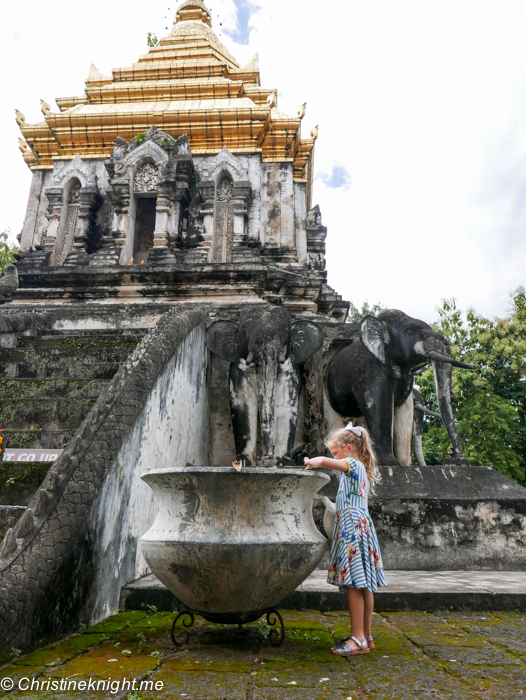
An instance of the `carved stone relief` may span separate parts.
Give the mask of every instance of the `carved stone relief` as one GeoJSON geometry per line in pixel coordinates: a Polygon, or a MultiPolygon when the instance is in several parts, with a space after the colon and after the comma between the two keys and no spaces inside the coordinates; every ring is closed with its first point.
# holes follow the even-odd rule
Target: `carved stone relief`
{"type": "Polygon", "coordinates": [[[75,185],[71,188],[68,199],[68,204],[79,204],[80,202],[80,192],[81,188],[80,184],[75,185]]]}
{"type": "Polygon", "coordinates": [[[155,191],[157,190],[158,175],[158,167],[151,163],[145,163],[139,167],[135,175],[134,187],[134,191],[138,192],[155,191]]]}
{"type": "Polygon", "coordinates": [[[216,211],[212,259],[212,263],[230,262],[232,258],[232,252],[234,233],[234,210],[233,203],[234,191],[233,182],[228,178],[224,178],[219,184],[217,188],[216,199],[216,211]]]}
{"type": "Polygon", "coordinates": [[[73,248],[76,225],[79,211],[80,199],[80,192],[81,188],[80,184],[75,184],[69,192],[67,207],[66,218],[63,233],[62,244],[60,252],[57,256],[57,265],[63,265],[66,258],[73,248]]]}

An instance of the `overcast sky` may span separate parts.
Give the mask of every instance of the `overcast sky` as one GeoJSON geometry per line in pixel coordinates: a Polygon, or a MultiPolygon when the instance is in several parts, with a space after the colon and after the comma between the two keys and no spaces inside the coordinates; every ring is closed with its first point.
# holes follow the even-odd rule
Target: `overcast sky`
{"type": "MultiPolygon", "coordinates": [[[[326,3],[309,0],[261,0],[261,6],[249,0],[210,0],[215,32],[241,63],[259,53],[262,85],[279,88],[278,107],[293,115],[306,100],[303,136],[319,125],[315,157],[314,202],[320,205],[327,234],[329,284],[359,307],[365,300],[404,310],[409,314],[433,322],[440,299],[455,297],[463,310],[470,306],[487,315],[503,315],[508,308],[509,292],[526,282],[526,2],[522,0],[335,0],[326,3]]],[[[91,62],[105,75],[115,67],[129,65],[147,51],[146,36],[149,30],[161,37],[172,27],[177,1],[120,2],[93,0],[79,7],[63,0],[27,0],[3,10],[0,40],[2,64],[0,202],[0,231],[10,226],[14,236],[22,227],[31,177],[18,149],[14,108],[22,110],[28,123],[41,121],[40,97],[53,105],[56,96],[81,95],[91,62]]]]}

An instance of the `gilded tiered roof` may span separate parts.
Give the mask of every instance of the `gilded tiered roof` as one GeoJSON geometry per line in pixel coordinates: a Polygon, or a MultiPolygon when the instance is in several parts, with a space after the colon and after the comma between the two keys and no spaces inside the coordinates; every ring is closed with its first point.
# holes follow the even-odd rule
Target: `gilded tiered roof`
{"type": "Polygon", "coordinates": [[[215,154],[225,146],[233,153],[261,153],[264,162],[289,161],[294,163],[295,180],[311,180],[313,147],[316,136],[314,132],[309,139],[301,139],[300,130],[304,108],[294,118],[284,114],[276,105],[277,90],[261,88],[257,54],[246,66],[240,66],[212,30],[210,12],[201,0],[187,0],[178,9],[172,31],[130,67],[113,69],[111,76],[104,76],[92,65],[83,96],[56,99],[60,112],[52,112],[46,102],[41,106],[45,121],[35,124],[26,124],[23,115],[17,112],[17,120],[28,147],[22,142],[23,157],[31,169],[50,169],[56,160],[68,160],[77,154],[86,159],[108,158],[118,135],[128,140],[154,125],[175,137],[187,133],[193,154],[215,154]]]}

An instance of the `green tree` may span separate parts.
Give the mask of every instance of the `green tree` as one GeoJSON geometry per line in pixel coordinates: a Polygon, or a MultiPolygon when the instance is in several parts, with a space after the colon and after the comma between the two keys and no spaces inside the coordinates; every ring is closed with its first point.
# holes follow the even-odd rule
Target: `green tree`
{"type": "MultiPolygon", "coordinates": [[[[455,358],[478,365],[478,370],[453,369],[452,404],[459,434],[467,457],[472,464],[492,466],[500,472],[522,484],[526,484],[526,293],[522,286],[511,295],[510,309],[506,317],[489,319],[470,309],[464,318],[454,300],[445,300],[439,311],[439,322],[433,326],[448,339],[455,358]]],[[[426,416],[423,433],[423,451],[429,465],[442,463],[450,444],[446,430],[438,419],[430,419],[426,416]]],[[[438,409],[432,372],[429,368],[417,381],[426,404],[430,408],[438,409]]]]}
{"type": "Polygon", "coordinates": [[[18,247],[11,247],[9,244],[9,237],[10,231],[6,230],[0,234],[0,270],[2,270],[15,261],[14,255],[18,252],[18,247]]]}
{"type": "Polygon", "coordinates": [[[147,44],[150,48],[155,46],[158,42],[158,38],[157,37],[154,33],[150,32],[148,32],[147,39],[147,44]]]}
{"type": "Polygon", "coordinates": [[[380,303],[376,303],[371,306],[366,300],[359,309],[351,301],[346,321],[348,323],[352,323],[359,322],[367,315],[377,316],[382,311],[387,308],[380,303]]]}

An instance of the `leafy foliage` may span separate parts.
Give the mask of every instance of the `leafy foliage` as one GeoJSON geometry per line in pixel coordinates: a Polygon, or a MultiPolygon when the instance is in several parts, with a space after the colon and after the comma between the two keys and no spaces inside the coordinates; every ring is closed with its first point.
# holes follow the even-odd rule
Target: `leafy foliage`
{"type": "MultiPolygon", "coordinates": [[[[510,478],[526,486],[526,294],[524,288],[520,287],[511,296],[512,300],[509,313],[503,318],[487,319],[470,309],[464,319],[454,300],[445,300],[439,312],[439,321],[435,326],[450,342],[455,358],[478,365],[478,370],[453,369],[452,404],[459,434],[467,457],[472,464],[491,466],[510,478]]],[[[423,433],[423,451],[428,464],[442,463],[450,444],[448,435],[440,420],[425,416],[423,433]]],[[[427,407],[438,411],[432,369],[428,369],[417,381],[427,407]]]]}
{"type": "Polygon", "coordinates": [[[198,168],[196,166],[193,171],[189,173],[189,189],[192,196],[196,196],[196,188],[197,184],[201,179],[201,174],[198,168]]]}
{"type": "Polygon", "coordinates": [[[147,39],[147,45],[151,48],[155,46],[158,42],[158,38],[157,37],[154,33],[150,32],[148,32],[147,39]]]}
{"type": "Polygon", "coordinates": [[[371,306],[366,300],[359,309],[351,301],[346,321],[348,323],[358,323],[367,315],[377,316],[382,311],[386,309],[380,302],[376,303],[371,306]]]}
{"type": "Polygon", "coordinates": [[[16,261],[14,255],[18,252],[18,247],[11,247],[8,242],[10,231],[8,230],[0,233],[0,270],[5,269],[9,265],[16,261]]]}

